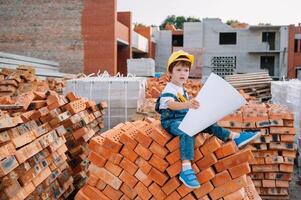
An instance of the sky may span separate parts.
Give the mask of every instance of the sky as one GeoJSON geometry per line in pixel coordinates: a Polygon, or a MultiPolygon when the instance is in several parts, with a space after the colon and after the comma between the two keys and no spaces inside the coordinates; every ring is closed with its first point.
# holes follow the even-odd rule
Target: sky
{"type": "Polygon", "coordinates": [[[145,25],[160,25],[168,15],[184,16],[186,17],[191,16],[196,17],[202,20],[204,18],[219,18],[224,22],[232,19],[247,23],[251,25],[257,25],[260,23],[270,23],[273,25],[285,25],[301,23],[301,0],[117,0],[117,11],[132,11],[132,23],[141,23],[145,25]]]}

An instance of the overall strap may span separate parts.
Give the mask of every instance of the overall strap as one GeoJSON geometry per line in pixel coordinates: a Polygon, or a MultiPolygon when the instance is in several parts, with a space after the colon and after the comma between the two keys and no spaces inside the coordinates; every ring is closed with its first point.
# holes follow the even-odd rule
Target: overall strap
{"type": "Polygon", "coordinates": [[[161,94],[160,98],[163,97],[173,97],[175,100],[179,101],[178,100],[177,96],[171,93],[165,93],[161,94]]]}

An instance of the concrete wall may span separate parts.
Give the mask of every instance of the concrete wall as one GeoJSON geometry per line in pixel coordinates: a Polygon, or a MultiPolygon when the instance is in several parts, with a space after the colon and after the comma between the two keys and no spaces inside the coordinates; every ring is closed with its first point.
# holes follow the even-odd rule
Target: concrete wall
{"type": "Polygon", "coordinates": [[[199,22],[187,22],[189,23],[184,23],[184,32],[183,37],[184,39],[183,43],[184,48],[202,48],[203,46],[203,23],[199,22]]]}
{"type": "Polygon", "coordinates": [[[83,7],[83,0],[48,1],[42,0],[21,1],[19,0],[0,1],[0,51],[10,53],[27,56],[59,62],[61,71],[71,73],[76,73],[82,71],[84,53],[83,46],[83,42],[81,32],[81,14],[83,7]]]}
{"type": "Polygon", "coordinates": [[[160,31],[154,32],[154,34],[156,42],[156,53],[155,57],[156,63],[155,61],[156,67],[156,71],[158,71],[165,72],[168,59],[172,51],[172,31],[162,30],[164,31],[160,31]]]}

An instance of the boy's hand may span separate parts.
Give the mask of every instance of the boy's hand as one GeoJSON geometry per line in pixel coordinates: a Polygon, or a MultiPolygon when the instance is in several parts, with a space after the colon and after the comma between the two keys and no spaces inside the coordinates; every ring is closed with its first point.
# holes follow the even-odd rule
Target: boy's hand
{"type": "Polygon", "coordinates": [[[187,107],[190,108],[194,109],[198,109],[200,105],[198,101],[194,98],[188,101],[187,102],[187,107]]]}

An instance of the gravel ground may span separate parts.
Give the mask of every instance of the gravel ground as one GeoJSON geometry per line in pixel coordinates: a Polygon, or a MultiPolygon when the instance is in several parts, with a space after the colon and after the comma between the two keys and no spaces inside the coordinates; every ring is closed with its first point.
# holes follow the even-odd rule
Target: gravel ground
{"type": "Polygon", "coordinates": [[[297,169],[295,166],[294,171],[294,175],[289,187],[289,199],[292,200],[300,200],[301,198],[301,183],[298,183],[298,178],[297,169]]]}

